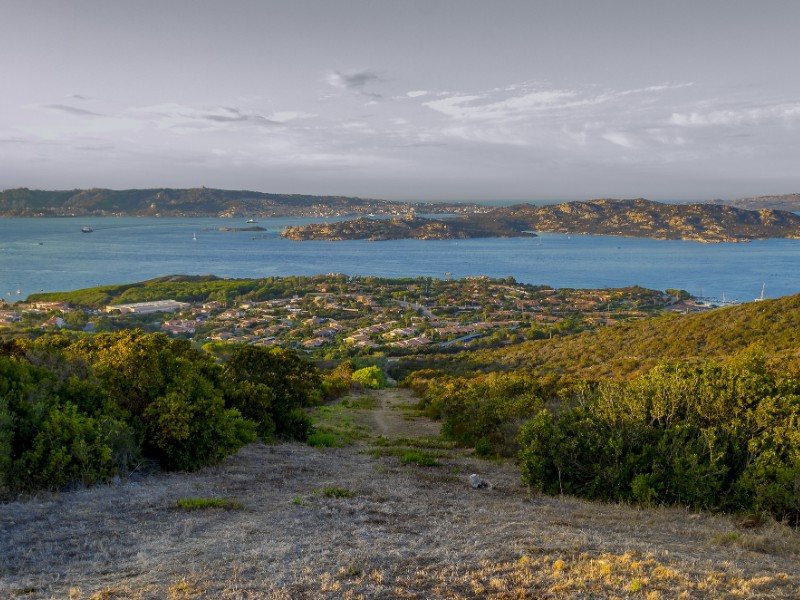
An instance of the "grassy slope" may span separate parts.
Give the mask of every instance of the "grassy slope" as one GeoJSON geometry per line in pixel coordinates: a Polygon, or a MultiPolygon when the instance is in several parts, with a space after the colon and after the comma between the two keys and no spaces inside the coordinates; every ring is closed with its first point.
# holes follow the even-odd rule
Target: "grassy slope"
{"type": "Polygon", "coordinates": [[[760,346],[769,358],[798,361],[797,353],[800,346],[800,294],[781,298],[694,314],[669,316],[629,323],[567,337],[529,342],[502,349],[467,352],[434,360],[432,366],[449,370],[456,368],[461,372],[476,370],[487,371],[521,369],[593,378],[604,377],[624,377],[648,369],[661,360],[721,359],[753,346],[760,346]]]}

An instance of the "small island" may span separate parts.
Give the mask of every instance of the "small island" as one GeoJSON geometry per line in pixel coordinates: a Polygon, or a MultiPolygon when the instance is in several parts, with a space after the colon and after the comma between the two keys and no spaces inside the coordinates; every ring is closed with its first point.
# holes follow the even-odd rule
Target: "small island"
{"type": "Polygon", "coordinates": [[[361,218],[346,221],[288,227],[281,233],[282,237],[299,241],[308,240],[320,240],[335,241],[353,239],[364,239],[374,241],[404,239],[435,240],[445,240],[492,237],[503,238],[531,236],[536,235],[524,229],[524,224],[512,220],[487,218],[483,219],[461,218],[442,219],[438,218],[423,218],[410,215],[402,218],[379,219],[361,218]]]}
{"type": "Polygon", "coordinates": [[[704,243],[737,242],[774,238],[800,238],[800,216],[790,212],[771,209],[747,210],[725,205],[709,204],[667,204],[642,199],[620,200],[603,199],[597,200],[568,202],[556,205],[538,206],[526,204],[497,208],[487,212],[445,219],[429,219],[411,216],[403,219],[376,220],[361,218],[347,221],[289,227],[282,232],[283,237],[294,240],[381,240],[410,238],[421,239],[450,239],[492,237],[517,237],[533,235],[538,232],[622,236],[668,240],[690,240],[704,243]]]}

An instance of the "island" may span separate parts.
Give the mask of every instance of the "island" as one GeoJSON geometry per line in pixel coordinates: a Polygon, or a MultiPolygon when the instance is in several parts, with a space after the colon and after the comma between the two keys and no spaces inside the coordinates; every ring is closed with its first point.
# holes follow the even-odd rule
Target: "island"
{"type": "Polygon", "coordinates": [[[539,206],[523,204],[450,218],[430,219],[415,216],[384,220],[359,218],[354,220],[289,227],[282,232],[283,237],[293,240],[381,240],[406,238],[427,239],[448,239],[490,237],[515,237],[533,235],[537,232],[621,236],[668,240],[672,239],[691,240],[705,243],[738,242],[774,238],[800,238],[800,216],[790,212],[771,209],[751,210],[708,203],[684,204],[666,204],[639,198],[622,200],[608,199],[569,202],[553,205],[539,206]]]}
{"type": "Polygon", "coordinates": [[[288,227],[281,233],[282,237],[295,240],[331,240],[364,239],[375,241],[397,239],[443,240],[492,237],[501,238],[531,236],[536,234],[526,230],[524,222],[498,216],[492,217],[494,210],[483,219],[465,218],[426,218],[410,215],[400,218],[380,219],[360,218],[353,220],[288,227]]]}

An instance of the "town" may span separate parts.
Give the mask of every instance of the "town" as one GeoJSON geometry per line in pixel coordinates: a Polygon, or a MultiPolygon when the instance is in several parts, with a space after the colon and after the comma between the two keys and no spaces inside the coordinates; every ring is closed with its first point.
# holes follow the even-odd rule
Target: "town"
{"type": "Polygon", "coordinates": [[[517,283],[513,278],[499,279],[472,277],[458,280],[429,278],[389,279],[332,274],[293,279],[295,293],[272,293],[278,297],[215,299],[213,294],[198,302],[167,299],[125,303],[112,302],[100,307],[80,306],[65,292],[63,300],[37,300],[0,303],[0,336],[28,335],[35,336],[55,330],[91,333],[137,327],[189,340],[215,355],[224,356],[231,344],[289,347],[301,351],[318,360],[375,355],[403,355],[425,352],[448,352],[467,348],[496,347],[534,339],[545,339],[633,320],[648,318],[671,312],[701,311],[700,304],[680,290],[655,291],[639,287],[612,289],[558,289],[517,283]]]}

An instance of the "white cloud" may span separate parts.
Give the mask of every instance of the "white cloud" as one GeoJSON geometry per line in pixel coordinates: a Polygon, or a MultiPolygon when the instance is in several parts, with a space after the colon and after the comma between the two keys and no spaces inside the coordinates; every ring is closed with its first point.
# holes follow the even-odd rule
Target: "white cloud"
{"type": "Polygon", "coordinates": [[[611,143],[622,147],[632,149],[637,147],[637,145],[630,136],[621,132],[611,131],[603,134],[601,137],[611,143]]]}
{"type": "Polygon", "coordinates": [[[790,121],[800,118],[800,104],[778,104],[771,106],[766,106],[742,109],[722,109],[708,110],[704,112],[699,111],[685,112],[673,112],[669,120],[670,124],[682,127],[710,127],[714,126],[729,127],[747,125],[761,125],[769,122],[790,121]]]}
{"type": "Polygon", "coordinates": [[[574,103],[575,92],[567,90],[543,90],[519,95],[513,95],[504,99],[486,101],[487,95],[453,96],[423,103],[424,106],[453,118],[468,120],[503,120],[522,117],[531,112],[567,107],[574,103]]]}
{"type": "Polygon", "coordinates": [[[188,132],[200,130],[215,130],[233,127],[238,128],[243,126],[272,127],[282,125],[278,121],[268,118],[258,113],[227,106],[206,108],[183,105],[175,103],[166,103],[157,105],[132,109],[133,114],[140,114],[150,118],[159,129],[169,129],[179,132],[188,132]]]}
{"type": "Polygon", "coordinates": [[[428,95],[429,93],[428,91],[424,90],[413,90],[415,91],[410,91],[406,93],[406,96],[412,98],[416,98],[428,95]]]}
{"type": "Polygon", "coordinates": [[[311,113],[299,111],[278,111],[270,114],[269,119],[279,123],[284,123],[295,120],[302,119],[309,119],[317,117],[318,113],[311,113]]]}

